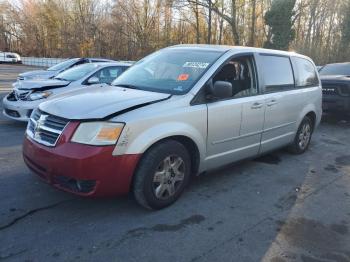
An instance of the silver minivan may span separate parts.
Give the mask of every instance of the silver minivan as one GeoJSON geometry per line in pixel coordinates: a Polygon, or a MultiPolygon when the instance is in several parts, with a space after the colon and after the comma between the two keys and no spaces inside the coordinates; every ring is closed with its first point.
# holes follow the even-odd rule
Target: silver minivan
{"type": "Polygon", "coordinates": [[[158,209],[171,205],[181,195],[191,176],[239,160],[258,156],[287,145],[293,153],[301,154],[307,150],[313,132],[320,122],[322,110],[322,92],[316,67],[310,58],[294,53],[256,48],[202,45],[181,45],[162,49],[142,59],[102,91],[98,88],[83,89],[60,95],[50,101],[44,102],[32,114],[27,128],[23,151],[25,163],[45,181],[60,189],[83,196],[110,196],[132,192],[139,203],[147,208],[158,209]]]}

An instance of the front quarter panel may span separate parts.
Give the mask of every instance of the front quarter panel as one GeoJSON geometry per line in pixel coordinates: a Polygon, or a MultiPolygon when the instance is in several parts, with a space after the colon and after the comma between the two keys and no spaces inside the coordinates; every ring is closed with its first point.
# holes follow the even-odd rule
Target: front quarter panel
{"type": "MultiPolygon", "coordinates": [[[[206,105],[189,106],[189,102],[186,107],[185,105],[174,108],[174,102],[167,102],[166,101],[132,111],[119,117],[114,118],[112,121],[125,122],[126,124],[113,153],[114,155],[135,154],[142,154],[154,144],[163,139],[175,136],[184,136],[191,139],[197,146],[202,161],[205,157],[206,147],[207,109],[206,105]]],[[[194,152],[188,152],[191,154],[194,152]]]]}

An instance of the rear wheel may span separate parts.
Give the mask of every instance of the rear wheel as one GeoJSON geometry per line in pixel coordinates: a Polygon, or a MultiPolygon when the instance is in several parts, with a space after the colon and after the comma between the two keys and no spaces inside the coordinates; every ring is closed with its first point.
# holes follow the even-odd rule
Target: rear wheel
{"type": "Polygon", "coordinates": [[[299,127],[293,142],[290,147],[290,151],[295,154],[301,154],[305,152],[308,148],[310,143],[313,131],[313,123],[311,119],[307,116],[305,116],[299,127]]]}
{"type": "Polygon", "coordinates": [[[161,209],[171,204],[177,200],[183,191],[189,181],[191,166],[190,157],[186,148],[181,143],[172,140],[168,140],[159,144],[157,144],[148,150],[144,155],[135,174],[134,185],[133,191],[136,201],[143,206],[150,209],[161,209]]]}

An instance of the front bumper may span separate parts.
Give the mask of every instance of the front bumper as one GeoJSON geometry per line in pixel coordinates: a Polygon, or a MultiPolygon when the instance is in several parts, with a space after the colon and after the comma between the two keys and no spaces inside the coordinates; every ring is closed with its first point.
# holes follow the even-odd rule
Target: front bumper
{"type": "Polygon", "coordinates": [[[323,95],[323,111],[328,112],[335,112],[350,113],[350,97],[340,96],[323,95]]]}
{"type": "Polygon", "coordinates": [[[70,142],[70,139],[78,125],[78,123],[71,122],[65,129],[55,147],[49,147],[41,145],[27,137],[25,138],[23,146],[23,158],[28,167],[45,181],[55,187],[62,190],[79,195],[99,197],[121,195],[129,192],[134,172],[139,159],[141,155],[134,155],[112,156],[114,146],[93,146],[74,143],[70,142]]]}
{"type": "Polygon", "coordinates": [[[14,120],[26,122],[28,121],[33,110],[38,107],[40,103],[44,101],[45,100],[29,101],[19,101],[21,100],[15,101],[9,101],[6,95],[3,99],[3,114],[7,117],[14,120]]]}

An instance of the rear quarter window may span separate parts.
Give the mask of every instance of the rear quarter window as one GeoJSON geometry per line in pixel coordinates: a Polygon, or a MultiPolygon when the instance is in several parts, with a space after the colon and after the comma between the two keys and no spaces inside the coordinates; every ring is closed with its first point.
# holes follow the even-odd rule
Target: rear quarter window
{"type": "Polygon", "coordinates": [[[319,81],[316,70],[315,66],[308,60],[303,58],[296,57],[292,57],[293,66],[296,78],[295,80],[296,86],[301,88],[306,87],[310,87],[319,85],[319,81]]]}
{"type": "Polygon", "coordinates": [[[280,91],[287,90],[294,88],[294,80],[293,71],[289,57],[269,55],[261,55],[261,67],[260,71],[263,75],[265,86],[265,92],[276,92],[280,91]]]}

